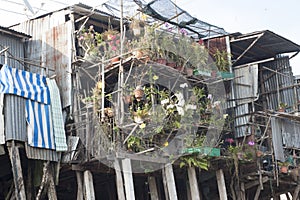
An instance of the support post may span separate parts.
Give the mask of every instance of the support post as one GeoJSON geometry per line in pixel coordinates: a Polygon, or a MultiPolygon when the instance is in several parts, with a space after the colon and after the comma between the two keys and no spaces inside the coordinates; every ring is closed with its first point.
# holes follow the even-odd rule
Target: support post
{"type": "Polygon", "coordinates": [[[115,158],[114,165],[116,176],[116,184],[117,188],[118,200],[125,200],[125,196],[123,182],[122,174],[120,168],[119,162],[117,158],[116,160],[115,158]]]}
{"type": "Polygon", "coordinates": [[[200,200],[200,195],[199,191],[198,184],[196,176],[196,172],[194,167],[188,167],[188,176],[190,189],[191,195],[191,199],[194,200],[200,200]]]}
{"type": "Polygon", "coordinates": [[[93,180],[92,174],[89,170],[85,170],[83,174],[84,178],[84,199],[87,200],[95,200],[95,195],[94,191],[93,180]]]}
{"type": "Polygon", "coordinates": [[[157,189],[156,180],[154,176],[149,176],[148,179],[149,188],[150,192],[151,200],[159,200],[159,198],[157,189]]]}
{"type": "Polygon", "coordinates": [[[18,147],[15,146],[15,142],[13,140],[10,145],[10,147],[8,147],[11,163],[12,167],[13,177],[15,188],[15,193],[16,199],[21,200],[26,200],[25,188],[24,183],[24,179],[23,179],[21,163],[19,151],[18,147]]]}
{"type": "Polygon", "coordinates": [[[48,178],[48,192],[47,190],[48,195],[48,199],[51,200],[57,200],[56,187],[55,189],[54,175],[52,167],[51,166],[50,172],[48,178]]]}
{"type": "Polygon", "coordinates": [[[83,198],[83,183],[82,172],[78,171],[76,171],[77,185],[77,200],[82,200],[83,198]]]}
{"type": "Polygon", "coordinates": [[[123,173],[125,186],[126,198],[128,200],[135,200],[134,186],[133,181],[132,171],[131,164],[131,160],[127,158],[126,158],[122,160],[123,173]]]}
{"type": "Polygon", "coordinates": [[[294,191],[292,200],[297,200],[298,198],[299,193],[300,189],[300,185],[297,185],[297,186],[294,191]]]}
{"type": "Polygon", "coordinates": [[[261,186],[259,185],[258,185],[255,195],[254,200],[258,200],[260,195],[261,190],[261,186]]]}
{"type": "Polygon", "coordinates": [[[165,198],[167,200],[169,200],[169,195],[167,194],[169,194],[167,185],[166,176],[165,170],[163,167],[162,171],[163,183],[165,198]]]}
{"type": "Polygon", "coordinates": [[[225,183],[224,174],[222,169],[220,169],[216,171],[216,175],[218,187],[219,192],[220,200],[227,200],[226,184],[225,183]]]}
{"type": "Polygon", "coordinates": [[[172,200],[176,200],[178,199],[177,196],[175,181],[172,165],[171,164],[167,164],[166,166],[165,164],[163,179],[165,179],[165,181],[168,193],[167,193],[169,198],[168,199],[172,200]]]}

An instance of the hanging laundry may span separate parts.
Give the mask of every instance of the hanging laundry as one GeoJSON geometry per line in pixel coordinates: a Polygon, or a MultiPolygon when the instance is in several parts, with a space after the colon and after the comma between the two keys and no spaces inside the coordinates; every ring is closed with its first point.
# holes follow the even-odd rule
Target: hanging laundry
{"type": "Polygon", "coordinates": [[[51,149],[55,149],[54,139],[53,132],[53,128],[51,116],[51,110],[50,105],[40,103],[27,99],[26,102],[26,109],[27,129],[28,143],[30,146],[51,149]]]}
{"type": "Polygon", "coordinates": [[[5,65],[1,68],[0,75],[0,92],[2,93],[9,94],[13,94],[15,95],[24,97],[35,101],[46,104],[50,104],[50,97],[49,90],[46,83],[46,77],[39,74],[36,74],[14,68],[9,67],[5,65]]]}
{"type": "Polygon", "coordinates": [[[32,73],[14,68],[9,67],[5,64],[0,71],[0,92],[6,94],[11,94],[27,98],[26,103],[26,109],[27,131],[28,143],[30,146],[50,149],[55,149],[52,121],[51,117],[50,94],[46,81],[46,77],[41,75],[32,73]]]}
{"type": "Polygon", "coordinates": [[[51,79],[47,78],[47,84],[49,88],[50,93],[51,107],[51,112],[53,125],[54,137],[56,151],[67,151],[67,147],[66,136],[64,127],[64,123],[61,103],[59,90],[56,83],[54,79],[51,79]]]}

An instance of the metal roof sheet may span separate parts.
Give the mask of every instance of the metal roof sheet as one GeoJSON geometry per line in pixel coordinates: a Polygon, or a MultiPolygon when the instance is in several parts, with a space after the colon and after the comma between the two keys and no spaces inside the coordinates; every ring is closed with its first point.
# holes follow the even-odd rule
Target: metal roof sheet
{"type": "Polygon", "coordinates": [[[235,66],[258,61],[274,57],[277,55],[285,53],[300,52],[300,46],[297,44],[287,39],[268,30],[256,32],[251,33],[233,36],[230,41],[233,66],[235,66]]]}
{"type": "Polygon", "coordinates": [[[0,26],[0,32],[6,34],[14,36],[22,39],[31,38],[31,36],[17,31],[13,30],[12,29],[0,26]]]}

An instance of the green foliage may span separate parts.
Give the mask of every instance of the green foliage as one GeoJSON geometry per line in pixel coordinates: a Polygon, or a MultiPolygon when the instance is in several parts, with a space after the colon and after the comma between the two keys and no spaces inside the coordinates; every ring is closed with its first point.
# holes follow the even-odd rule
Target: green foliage
{"type": "Polygon", "coordinates": [[[222,71],[229,71],[230,62],[228,58],[228,57],[232,56],[226,52],[228,51],[222,50],[217,49],[214,55],[213,56],[215,60],[215,63],[219,70],[222,71]]]}
{"type": "Polygon", "coordinates": [[[181,160],[180,164],[180,168],[187,166],[190,167],[198,167],[205,170],[208,170],[209,164],[209,163],[208,159],[201,157],[198,156],[200,155],[194,154],[191,155],[183,156],[179,159],[181,160]]]}

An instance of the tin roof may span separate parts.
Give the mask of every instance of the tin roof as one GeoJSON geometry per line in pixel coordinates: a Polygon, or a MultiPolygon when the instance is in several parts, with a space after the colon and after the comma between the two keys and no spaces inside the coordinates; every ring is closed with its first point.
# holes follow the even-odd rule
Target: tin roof
{"type": "Polygon", "coordinates": [[[296,52],[300,52],[300,46],[297,44],[287,39],[268,30],[263,31],[255,32],[247,34],[242,34],[233,36],[230,41],[232,57],[233,65],[235,66],[244,64],[258,61],[274,57],[279,54],[296,52]]]}
{"type": "Polygon", "coordinates": [[[12,29],[0,26],[0,32],[5,34],[12,35],[16,37],[18,37],[22,39],[25,38],[30,38],[32,37],[28,35],[17,31],[13,30],[12,29]]]}

